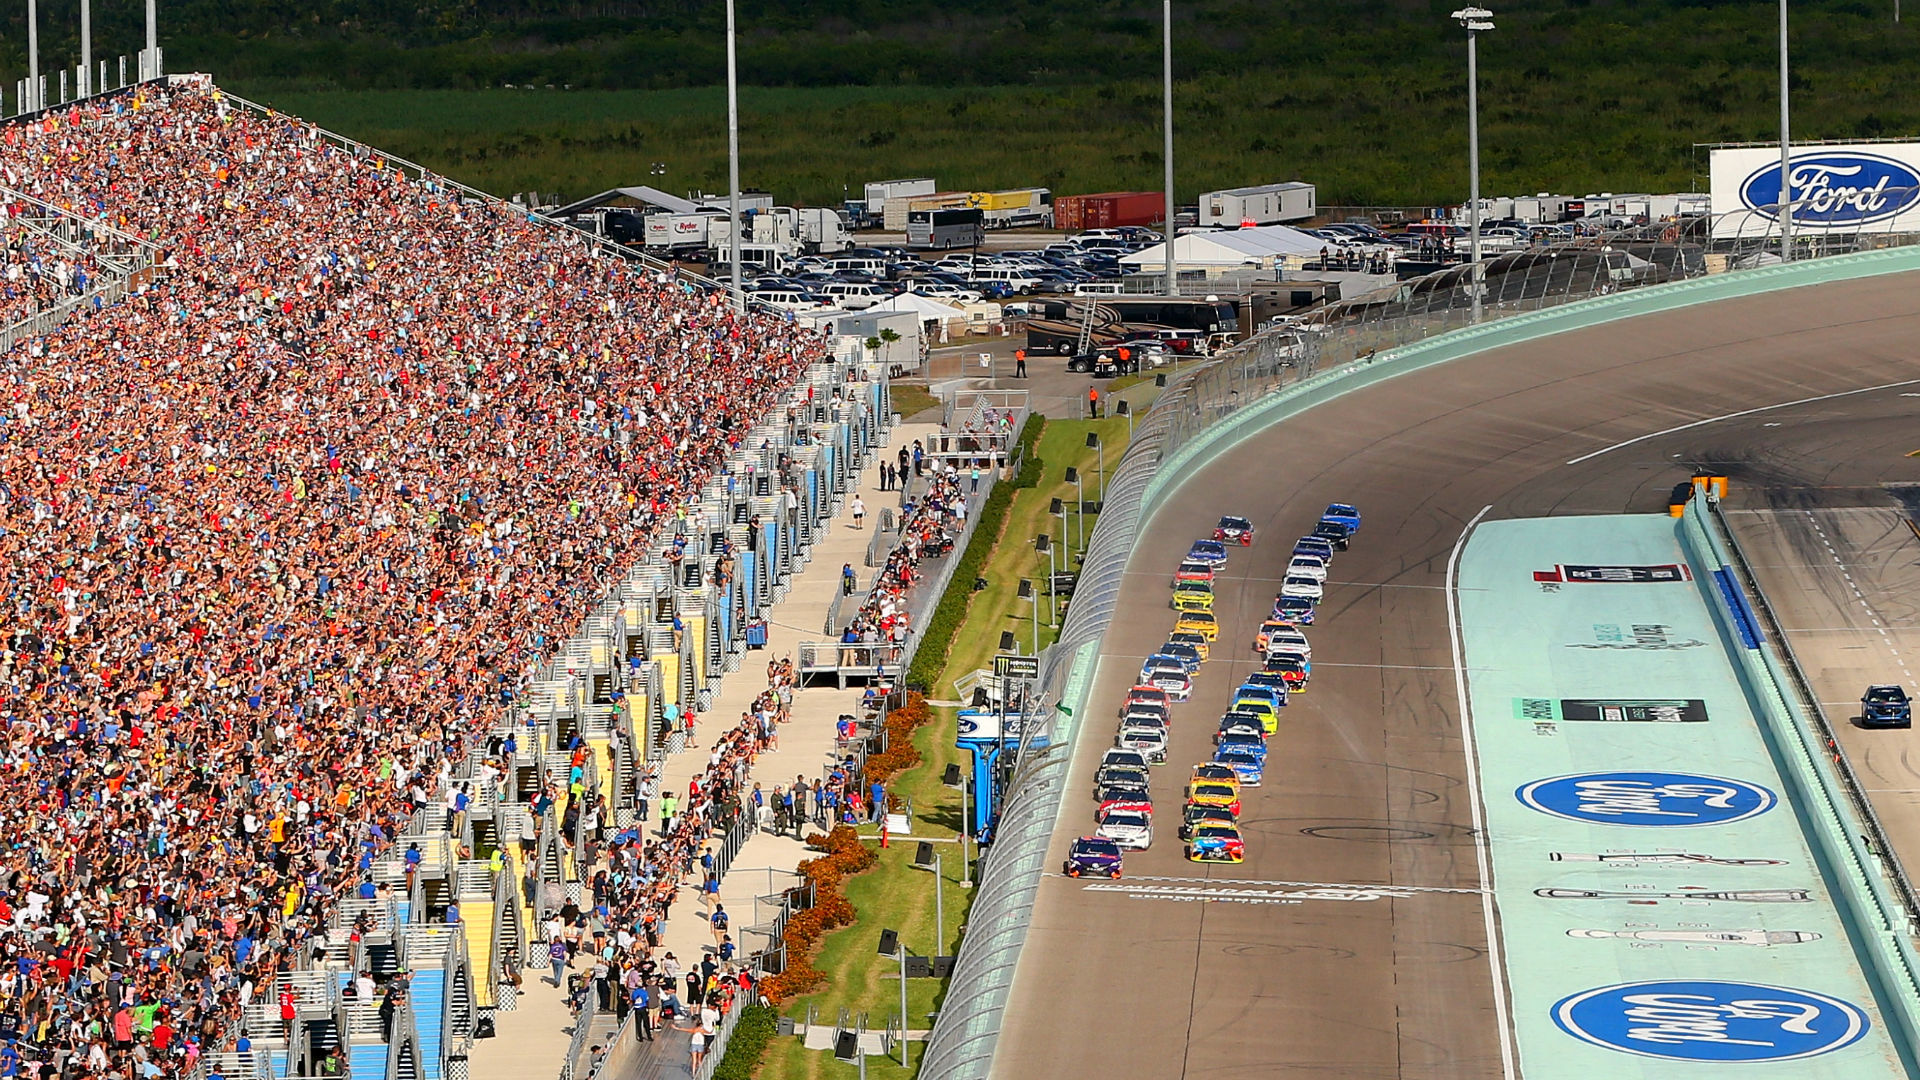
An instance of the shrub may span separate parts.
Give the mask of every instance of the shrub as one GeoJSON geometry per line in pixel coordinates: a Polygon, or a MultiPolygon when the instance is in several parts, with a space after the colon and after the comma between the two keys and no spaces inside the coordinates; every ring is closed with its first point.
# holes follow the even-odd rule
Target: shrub
{"type": "Polygon", "coordinates": [[[1030,414],[1019,436],[1020,464],[1011,483],[996,484],[979,513],[977,526],[941,599],[926,622],[919,647],[905,680],[906,685],[924,691],[929,690],[946,664],[953,639],[964,621],[973,590],[973,583],[982,573],[1005,525],[1016,490],[1037,486],[1044,468],[1036,448],[1046,423],[1044,416],[1030,414]]]}
{"type": "Polygon", "coordinates": [[[916,692],[908,692],[906,705],[889,713],[886,718],[887,748],[884,752],[867,757],[864,769],[867,782],[885,782],[899,773],[920,763],[923,757],[912,742],[912,732],[932,719],[932,711],[925,703],[924,697],[916,692]]]}
{"type": "Polygon", "coordinates": [[[869,869],[877,860],[876,852],[865,845],[852,827],[840,825],[824,835],[816,833],[805,840],[809,847],[823,852],[822,856],[802,862],[796,869],[802,878],[813,885],[814,905],[789,917],[783,936],[786,952],[785,971],[762,982],[761,989],[770,1001],[778,1003],[819,988],[826,983],[826,975],[813,966],[814,956],[826,932],[853,923],[856,911],[840,889],[845,877],[869,869]]]}
{"type": "Polygon", "coordinates": [[[728,1043],[726,1051],[713,1074],[713,1080],[750,1080],[758,1067],[767,1045],[778,1032],[778,1013],[769,1006],[749,1005],[743,1009],[728,1043]]]}

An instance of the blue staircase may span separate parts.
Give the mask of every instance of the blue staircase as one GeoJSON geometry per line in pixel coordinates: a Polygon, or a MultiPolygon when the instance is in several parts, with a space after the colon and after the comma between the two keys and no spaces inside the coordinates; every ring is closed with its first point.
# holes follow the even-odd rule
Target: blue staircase
{"type": "Polygon", "coordinates": [[[387,1080],[389,1049],[386,1043],[367,1043],[350,1046],[348,1057],[351,1080],[387,1080]]]}
{"type": "Polygon", "coordinates": [[[442,968],[414,971],[410,986],[410,996],[414,1013],[423,1080],[442,1080],[444,1057],[443,1051],[446,990],[445,973],[442,968]]]}

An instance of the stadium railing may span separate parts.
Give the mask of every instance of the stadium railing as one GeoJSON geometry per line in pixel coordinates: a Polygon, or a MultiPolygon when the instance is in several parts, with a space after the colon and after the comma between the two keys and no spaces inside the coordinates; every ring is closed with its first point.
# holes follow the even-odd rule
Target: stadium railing
{"type": "MultiPolygon", "coordinates": [[[[1114,616],[1127,563],[1152,510],[1181,477],[1161,474],[1161,465],[1199,437],[1278,390],[1335,369],[1372,362],[1379,352],[1471,326],[1473,294],[1481,293],[1483,323],[1528,314],[1550,307],[1713,273],[1779,265],[1780,231],[1766,208],[1633,229],[1494,257],[1478,272],[1461,265],[1333,305],[1312,320],[1264,328],[1244,342],[1170,378],[1165,390],[1139,424],[1112,478],[1059,639],[1042,657],[1040,700],[1054,703],[1050,718],[1024,725],[1014,775],[1005,790],[995,838],[977,869],[978,890],[951,981],[920,1065],[924,1080],[983,1080],[988,1077],[1014,975],[1044,871],[1051,836],[1061,813],[1079,723],[1101,642],[1114,616]]],[[[1885,222],[1795,235],[1793,253],[1806,259],[1914,245],[1920,238],[1885,222]]]]}

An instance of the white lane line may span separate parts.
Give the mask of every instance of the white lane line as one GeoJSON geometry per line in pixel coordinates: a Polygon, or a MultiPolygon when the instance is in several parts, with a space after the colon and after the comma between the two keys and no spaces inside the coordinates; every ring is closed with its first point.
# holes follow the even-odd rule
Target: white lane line
{"type": "Polygon", "coordinates": [[[1757,414],[1776,409],[1785,408],[1882,390],[1920,384],[1920,379],[1912,379],[1787,401],[1707,418],[1671,427],[1619,442],[1569,460],[1564,464],[1575,465],[1595,457],[1648,440],[1718,422],[1757,414]]]}
{"type": "Polygon", "coordinates": [[[1803,510],[1809,524],[1830,553],[1834,564],[1839,570],[1859,604],[1883,639],[1883,646],[1893,657],[1909,683],[1916,681],[1905,659],[1864,594],[1855,583],[1847,565],[1837,552],[1812,510],[1803,510]]]}
{"type": "Polygon", "coordinates": [[[1446,570],[1446,603],[1459,713],[1462,730],[1468,796],[1471,813],[1488,960],[1492,982],[1504,1080],[1515,1080],[1517,1073],[1503,961],[1497,924],[1488,838],[1483,817],[1477,761],[1477,748],[1466,682],[1466,670],[1458,612],[1457,575],[1459,557],[1470,533],[1491,510],[1490,504],[1484,507],[1464,526],[1450,553],[1446,570]]]}
{"type": "Polygon", "coordinates": [[[1461,887],[1408,886],[1386,883],[1353,883],[1300,881],[1257,879],[1239,879],[1126,875],[1122,881],[1167,883],[1295,887],[1364,890],[1387,889],[1402,892],[1477,895],[1484,891],[1480,889],[1461,887]]]}

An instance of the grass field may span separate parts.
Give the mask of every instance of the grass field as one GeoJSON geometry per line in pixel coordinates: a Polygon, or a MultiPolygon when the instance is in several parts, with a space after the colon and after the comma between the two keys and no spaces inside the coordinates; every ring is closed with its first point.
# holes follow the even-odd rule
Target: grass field
{"type": "MultiPolygon", "coordinates": [[[[892,176],[934,176],[948,190],[1042,185],[1062,193],[1160,187],[1160,94],[1151,81],[1072,86],[743,88],[741,141],[743,185],[772,190],[780,202],[829,206],[862,193],[864,181],[892,176]]],[[[618,185],[650,182],[669,191],[723,190],[726,178],[724,93],[716,88],[647,91],[477,90],[270,90],[252,96],[492,192],[540,191],[574,198],[618,185]]],[[[1483,191],[1699,191],[1706,163],[1695,142],[1766,138],[1772,130],[1773,75],[1762,65],[1716,58],[1685,39],[1634,66],[1613,64],[1596,43],[1544,52],[1572,57],[1559,68],[1504,37],[1482,49],[1483,191]]],[[[1191,79],[1177,87],[1177,192],[1188,201],[1205,189],[1304,178],[1319,185],[1321,204],[1422,205],[1460,198],[1465,186],[1463,78],[1452,66],[1353,66],[1309,65],[1191,79]]],[[[1920,109],[1895,81],[1874,78],[1862,67],[1806,76],[1796,95],[1797,136],[1850,137],[1909,132],[1920,126],[1920,109]]],[[[1873,60],[1883,63],[1913,32],[1892,27],[1873,60]]]]}
{"type": "MultiPolygon", "coordinates": [[[[913,803],[916,835],[882,851],[876,869],[849,880],[846,891],[860,917],[854,925],[828,935],[815,965],[830,977],[829,989],[785,1004],[783,1014],[804,1020],[809,1004],[823,1022],[833,1023],[842,1007],[867,1014],[876,1027],[899,1010],[897,966],[875,954],[880,929],[896,929],[914,954],[930,954],[935,937],[932,873],[911,868],[914,840],[933,839],[943,858],[945,923],[940,929],[941,952],[956,952],[971,893],[961,887],[957,837],[962,811],[960,793],[940,783],[948,762],[967,767],[965,756],[953,745],[957,710],[939,707],[936,720],[915,733],[924,764],[897,777],[893,790],[913,803]]],[[[1044,580],[1048,563],[1033,554],[1030,537],[1048,528],[1052,498],[1072,499],[1075,489],[1062,478],[1068,465],[1092,476],[1096,457],[1084,444],[1088,431],[1099,431],[1112,465],[1126,441],[1126,421],[1051,421],[1036,450],[1045,464],[1040,483],[1017,493],[987,577],[990,585],[975,594],[933,698],[950,697],[954,678],[990,664],[1003,630],[1014,630],[1023,650],[1029,646],[1032,623],[1029,603],[1016,597],[1018,578],[1044,580]]],[[[770,1044],[759,1075],[787,1080],[836,1080],[857,1075],[856,1067],[835,1061],[828,1052],[807,1051],[796,1038],[770,1044]]],[[[927,978],[909,982],[908,1013],[914,1029],[931,1027],[928,1015],[939,1007],[944,984],[927,978]]],[[[873,1058],[867,1066],[871,1077],[903,1074],[896,1061],[890,1067],[873,1058]]],[[[1042,645],[1052,641],[1043,607],[1040,622],[1042,645]]],[[[1067,541],[1076,548],[1079,531],[1076,517],[1067,541]]],[[[917,1066],[918,1042],[909,1048],[909,1063],[917,1066]]],[[[1088,518],[1088,536],[1097,518],[1088,518]]]]}

